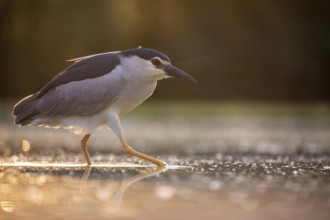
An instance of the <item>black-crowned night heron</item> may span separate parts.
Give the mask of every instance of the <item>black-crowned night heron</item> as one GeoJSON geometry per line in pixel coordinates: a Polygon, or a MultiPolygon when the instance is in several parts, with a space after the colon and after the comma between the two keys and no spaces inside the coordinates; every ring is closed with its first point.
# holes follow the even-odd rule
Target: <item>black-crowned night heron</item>
{"type": "Polygon", "coordinates": [[[91,134],[96,131],[107,126],[113,131],[120,141],[125,152],[153,163],[162,167],[166,166],[166,163],[153,157],[141,153],[135,150],[126,143],[122,130],[119,116],[128,112],[143,102],[152,94],[156,87],[158,80],[173,77],[177,77],[190,80],[196,83],[195,79],[186,73],[170,64],[170,59],[164,54],[154,49],[142,48],[141,47],[118,52],[110,52],[82,57],[70,60],[74,63],[59,73],[38,92],[23,99],[14,106],[13,112],[13,116],[16,117],[15,123],[21,125],[32,125],[56,128],[63,128],[78,134],[85,134],[81,141],[81,149],[86,159],[88,165],[91,165],[91,161],[86,144],[91,134]]]}

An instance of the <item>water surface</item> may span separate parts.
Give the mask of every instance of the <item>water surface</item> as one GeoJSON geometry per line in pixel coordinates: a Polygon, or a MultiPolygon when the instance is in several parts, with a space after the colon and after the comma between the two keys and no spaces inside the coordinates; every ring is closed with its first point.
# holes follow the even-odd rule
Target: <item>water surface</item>
{"type": "MultiPolygon", "coordinates": [[[[170,166],[166,169],[158,169],[145,162],[122,153],[120,145],[111,132],[107,130],[93,135],[88,145],[94,164],[90,167],[86,166],[79,148],[80,137],[63,131],[28,127],[19,128],[12,125],[12,120],[9,116],[2,119],[0,126],[0,219],[175,219],[330,219],[330,117],[326,114],[309,115],[305,113],[296,115],[288,113],[273,116],[244,114],[230,115],[208,112],[208,114],[183,113],[179,109],[178,114],[156,115],[150,116],[148,112],[123,118],[123,127],[129,143],[137,149],[165,160],[170,166]]],[[[158,110],[151,108],[152,112],[158,110]]]]}

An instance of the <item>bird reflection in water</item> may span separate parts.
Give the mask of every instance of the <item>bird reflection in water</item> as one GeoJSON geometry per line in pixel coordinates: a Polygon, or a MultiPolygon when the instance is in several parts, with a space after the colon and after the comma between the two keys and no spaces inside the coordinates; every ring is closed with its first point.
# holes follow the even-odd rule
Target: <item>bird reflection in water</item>
{"type": "MultiPolygon", "coordinates": [[[[163,167],[155,167],[157,168],[145,170],[133,176],[124,179],[120,184],[120,186],[117,192],[116,192],[111,200],[111,212],[118,212],[120,209],[121,202],[122,202],[125,191],[133,184],[146,178],[147,178],[158,175],[159,174],[167,171],[167,169],[163,167]]],[[[89,193],[88,186],[88,179],[90,175],[93,168],[93,166],[86,166],[83,176],[81,179],[80,184],[80,192],[83,194],[87,194],[89,193]]]]}
{"type": "Polygon", "coordinates": [[[0,163],[0,207],[4,212],[14,216],[23,213],[27,215],[31,214],[40,213],[40,210],[47,212],[54,209],[54,205],[67,215],[69,211],[75,213],[75,210],[66,210],[68,204],[76,204],[80,212],[86,212],[85,205],[94,203],[101,213],[120,215],[129,215],[140,209],[136,206],[143,205],[134,203],[138,197],[153,190],[157,198],[165,198],[163,193],[158,197],[156,195],[158,191],[153,188],[155,182],[149,182],[136,188],[131,185],[143,180],[171,170],[182,169],[192,169],[189,167],[170,165],[165,168],[155,167],[143,165],[121,164],[95,164],[91,166],[87,166],[83,164],[57,163],[47,163],[17,162],[13,163],[0,163]],[[130,186],[132,190],[130,194],[127,193],[130,186]],[[126,196],[126,202],[124,208],[123,200],[126,196]]]}

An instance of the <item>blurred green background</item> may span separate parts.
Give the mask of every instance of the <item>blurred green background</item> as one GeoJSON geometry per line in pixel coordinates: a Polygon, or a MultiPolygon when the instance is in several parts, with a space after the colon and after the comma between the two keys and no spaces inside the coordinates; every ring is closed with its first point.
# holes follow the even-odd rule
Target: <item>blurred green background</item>
{"type": "Polygon", "coordinates": [[[182,80],[165,80],[160,83],[153,99],[236,100],[290,102],[328,102],[330,98],[329,86],[330,78],[330,30],[329,1],[316,0],[312,1],[306,0],[273,1],[267,0],[227,0],[223,1],[179,0],[138,0],[0,0],[0,63],[1,69],[0,98],[19,98],[37,91],[58,72],[67,66],[67,59],[108,51],[123,50],[141,45],[157,49],[171,57],[172,63],[194,76],[200,82],[197,86],[182,80]]]}

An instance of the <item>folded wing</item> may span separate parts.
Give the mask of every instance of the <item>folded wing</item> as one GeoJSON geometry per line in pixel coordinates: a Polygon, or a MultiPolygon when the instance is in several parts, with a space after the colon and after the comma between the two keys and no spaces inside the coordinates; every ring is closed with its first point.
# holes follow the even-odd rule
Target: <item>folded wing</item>
{"type": "Polygon", "coordinates": [[[93,114],[107,107],[117,98],[119,93],[124,86],[125,81],[117,75],[110,74],[120,63],[119,57],[118,53],[105,53],[85,58],[76,59],[74,64],[73,64],[58,74],[38,92],[23,99],[14,106],[13,114],[16,118],[15,123],[23,125],[28,124],[36,118],[45,117],[70,116],[75,115],[88,115],[93,114]]]}

